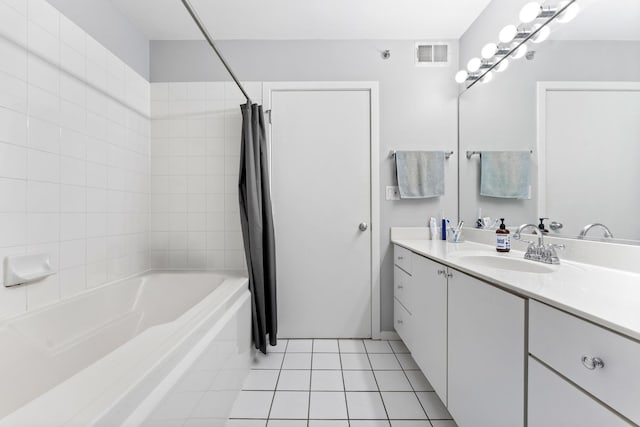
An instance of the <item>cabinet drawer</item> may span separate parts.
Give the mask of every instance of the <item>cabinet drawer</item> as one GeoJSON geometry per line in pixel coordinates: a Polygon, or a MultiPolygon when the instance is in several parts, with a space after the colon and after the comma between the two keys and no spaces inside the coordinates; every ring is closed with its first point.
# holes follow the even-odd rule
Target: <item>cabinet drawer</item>
{"type": "Polygon", "coordinates": [[[620,413],[636,423],[640,423],[640,372],[640,344],[632,340],[536,301],[530,301],[529,352],[620,413]],[[582,361],[585,356],[591,358],[600,358],[605,366],[588,369],[589,361],[582,361]]]}
{"type": "Polygon", "coordinates": [[[412,282],[412,276],[411,276],[403,270],[397,266],[394,266],[394,297],[413,315],[413,311],[411,305],[412,294],[411,290],[412,282]]]}
{"type": "Polygon", "coordinates": [[[609,409],[544,366],[534,359],[529,357],[528,389],[528,427],[630,427],[631,425],[609,409]]]}
{"type": "Polygon", "coordinates": [[[399,267],[407,273],[412,274],[412,252],[404,248],[394,244],[394,264],[399,267]]]}
{"type": "Polygon", "coordinates": [[[402,305],[397,299],[394,299],[394,326],[396,331],[405,343],[412,341],[410,334],[411,315],[402,305]]]}

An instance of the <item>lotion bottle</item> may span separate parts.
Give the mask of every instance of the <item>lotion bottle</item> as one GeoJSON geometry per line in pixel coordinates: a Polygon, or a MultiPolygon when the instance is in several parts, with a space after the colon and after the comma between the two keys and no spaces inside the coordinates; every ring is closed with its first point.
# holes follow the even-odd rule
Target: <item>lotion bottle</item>
{"type": "Polygon", "coordinates": [[[504,218],[501,218],[501,223],[498,230],[496,230],[496,251],[500,252],[505,253],[510,251],[510,232],[506,227],[504,223],[504,218]]]}

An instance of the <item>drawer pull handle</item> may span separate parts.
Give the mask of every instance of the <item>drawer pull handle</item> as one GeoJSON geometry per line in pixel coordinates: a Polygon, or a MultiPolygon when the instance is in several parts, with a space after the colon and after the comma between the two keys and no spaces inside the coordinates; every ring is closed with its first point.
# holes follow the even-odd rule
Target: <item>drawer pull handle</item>
{"type": "Polygon", "coordinates": [[[437,274],[440,275],[445,275],[446,273],[447,272],[443,269],[439,269],[438,271],[437,269],[437,274]]]}
{"type": "Polygon", "coordinates": [[[399,324],[403,324],[403,321],[401,320],[397,320],[398,325],[399,324]]]}
{"type": "Polygon", "coordinates": [[[402,260],[405,258],[401,256],[398,256],[397,258],[398,260],[402,260]]]}
{"type": "Polygon", "coordinates": [[[596,357],[582,356],[581,360],[583,365],[588,369],[590,370],[594,370],[597,368],[604,368],[605,365],[602,359],[598,357],[596,357]]]}
{"type": "Polygon", "coordinates": [[[397,289],[402,289],[405,287],[401,285],[399,285],[398,284],[397,289]]]}
{"type": "Polygon", "coordinates": [[[452,278],[453,276],[453,274],[452,273],[448,273],[446,276],[449,278],[452,278]]]}

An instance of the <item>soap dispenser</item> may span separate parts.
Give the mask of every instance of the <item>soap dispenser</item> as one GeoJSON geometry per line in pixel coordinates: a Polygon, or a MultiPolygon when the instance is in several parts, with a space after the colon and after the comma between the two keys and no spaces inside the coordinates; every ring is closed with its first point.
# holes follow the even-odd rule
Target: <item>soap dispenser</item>
{"type": "Polygon", "coordinates": [[[504,223],[505,218],[500,218],[501,223],[498,230],[496,230],[496,251],[500,252],[505,253],[510,251],[510,232],[506,227],[504,223]]]}
{"type": "Polygon", "coordinates": [[[546,220],[550,218],[539,218],[540,224],[538,225],[538,229],[543,233],[548,233],[549,231],[550,230],[546,229],[544,222],[546,220]]]}

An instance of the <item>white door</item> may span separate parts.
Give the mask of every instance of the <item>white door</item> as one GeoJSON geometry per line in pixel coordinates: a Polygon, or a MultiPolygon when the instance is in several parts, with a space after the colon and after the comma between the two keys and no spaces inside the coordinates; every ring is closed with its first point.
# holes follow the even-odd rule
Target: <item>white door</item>
{"type": "Polygon", "coordinates": [[[371,98],[369,90],[271,90],[270,97],[272,116],[270,147],[273,209],[276,242],[279,334],[282,338],[371,337],[371,157],[371,98]]]}

